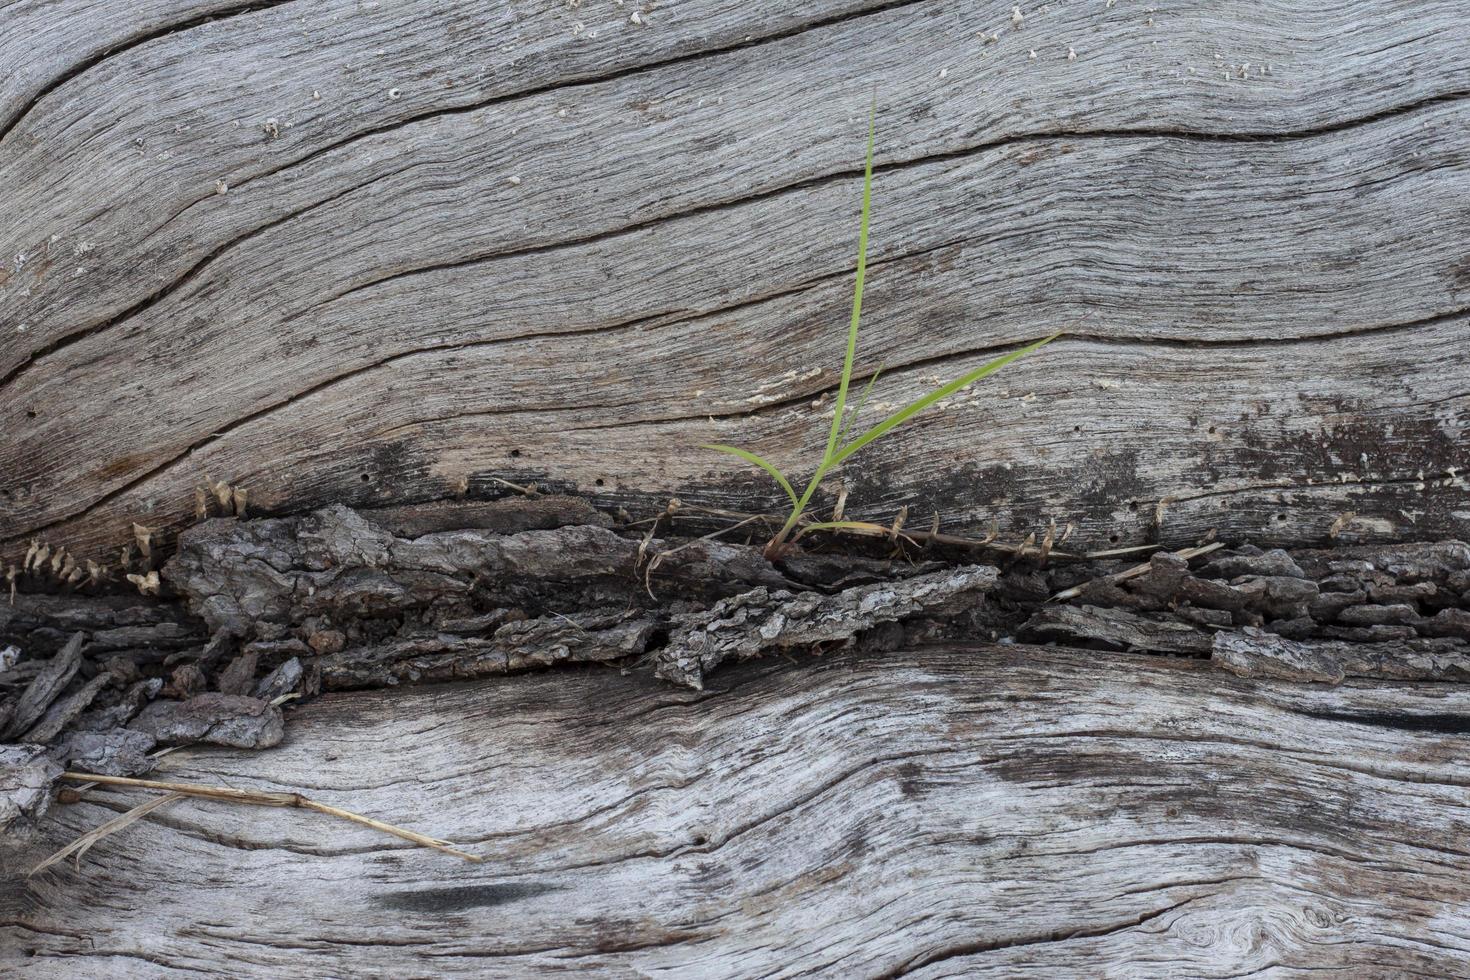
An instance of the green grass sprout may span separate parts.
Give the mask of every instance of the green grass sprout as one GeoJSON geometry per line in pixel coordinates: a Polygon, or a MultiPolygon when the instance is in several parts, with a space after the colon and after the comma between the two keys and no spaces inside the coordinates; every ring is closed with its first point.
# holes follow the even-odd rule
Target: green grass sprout
{"type": "MultiPolygon", "coordinates": [[[[835,521],[802,524],[802,519],[812,499],[825,477],[859,450],[890,433],[918,413],[1058,338],[1058,332],[1004,355],[912,401],[849,441],[847,399],[857,349],[867,258],[876,121],[876,110],[870,114],[859,236],[855,288],[845,354],[832,423],[823,456],[799,497],[790,481],[775,465],[753,452],[731,445],[705,444],[703,448],[731,454],[768,472],[790,499],[791,511],[785,522],[764,548],[767,559],[777,560],[805,533],[818,530],[871,526],[863,522],[835,521]]],[[[881,365],[870,379],[852,415],[860,413],[882,369],[881,365]]]]}

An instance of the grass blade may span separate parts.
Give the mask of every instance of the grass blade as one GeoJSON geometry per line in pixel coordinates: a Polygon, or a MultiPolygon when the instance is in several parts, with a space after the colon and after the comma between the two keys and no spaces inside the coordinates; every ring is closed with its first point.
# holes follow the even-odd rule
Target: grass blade
{"type": "Polygon", "coordinates": [[[844,422],[842,430],[839,434],[837,446],[845,445],[845,437],[852,420],[859,417],[868,399],[874,385],[884,367],[880,364],[868,381],[855,407],[844,422]]]}
{"type": "Polygon", "coordinates": [[[752,452],[732,446],[720,444],[703,444],[701,448],[724,452],[738,457],[763,469],[773,477],[787,495],[794,507],[797,503],[797,496],[792,485],[779,469],[763,458],[752,452]]]}
{"type": "Polygon", "coordinates": [[[886,434],[922,410],[1051,342],[1062,334],[1057,333],[995,359],[981,367],[908,404],[866,431],[852,442],[838,451],[831,464],[835,466],[865,446],[886,434]]]}
{"type": "Polygon", "coordinates": [[[853,368],[858,338],[865,275],[871,203],[871,191],[875,140],[876,102],[871,110],[861,212],[855,288],[845,356],[836,403],[836,408],[824,458],[831,459],[838,448],[840,434],[843,424],[847,393],[853,368]]]}

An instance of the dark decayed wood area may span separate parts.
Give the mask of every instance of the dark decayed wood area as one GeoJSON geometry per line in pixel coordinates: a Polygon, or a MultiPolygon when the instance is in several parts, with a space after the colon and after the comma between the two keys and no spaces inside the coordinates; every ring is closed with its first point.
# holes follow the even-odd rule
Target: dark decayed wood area
{"type": "Polygon", "coordinates": [[[1470,452],[1470,55],[1467,0],[1403,3],[865,0],[553,0],[516,2],[0,0],[0,827],[0,972],[21,976],[477,976],[569,971],[635,976],[1470,976],[1470,452]],[[876,96],[878,149],[860,376],[884,368],[864,423],[1007,349],[1063,328],[1069,335],[869,448],[842,472],[847,515],[905,524],[888,539],[826,540],[773,565],[760,557],[760,527],[699,539],[783,502],[762,475],[696,445],[735,442],[805,476],[827,433],[851,288],[866,109],[876,96]],[[322,814],[185,799],[166,803],[72,861],[26,876],[46,855],[151,797],[61,777],[65,770],[292,794],[426,833],[483,858],[473,864],[322,814]]]}

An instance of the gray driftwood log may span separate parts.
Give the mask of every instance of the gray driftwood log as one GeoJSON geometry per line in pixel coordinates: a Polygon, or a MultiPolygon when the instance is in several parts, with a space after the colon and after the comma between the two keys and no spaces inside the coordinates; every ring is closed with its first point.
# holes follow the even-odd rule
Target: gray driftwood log
{"type": "Polygon", "coordinates": [[[746,510],[780,502],[764,481],[699,442],[750,444],[796,475],[820,452],[851,281],[865,109],[879,91],[876,205],[860,375],[886,364],[870,417],[1017,343],[1068,327],[1072,335],[867,452],[845,474],[850,516],[936,515],[956,534],[1075,525],[1072,548],[1221,538],[1286,546],[1470,539],[1470,207],[1470,60],[1464,0],[1393,4],[1131,3],[872,0],[505,3],[500,0],[0,0],[0,569],[9,588],[69,590],[0,607],[0,628],[25,656],[0,651],[0,732],[49,744],[0,746],[0,823],[37,829],[0,847],[0,972],[23,976],[523,975],[532,971],[684,976],[1465,975],[1470,958],[1469,694],[1470,584],[1461,565],[1240,553],[1188,571],[1161,557],[1137,580],[1084,582],[1012,569],[887,575],[814,557],[776,571],[735,546],[689,548],[638,582],[639,541],[615,518],[659,511],[669,497],[746,510]],[[40,857],[138,800],[102,790],[46,813],[60,760],[78,767],[296,792],[452,839],[488,858],[474,867],[312,815],[174,802],[94,849],[82,867],[21,878],[40,857]],[[906,611],[994,585],[961,627],[1072,646],[923,646],[944,631],[906,611]],[[284,714],[272,700],[316,690],[522,670],[555,661],[562,671],[451,686],[335,693],[284,714]],[[196,529],[204,555],[167,557],[200,510],[286,515],[271,528],[196,529]],[[504,523],[505,480],[584,496],[504,523]],[[786,659],[782,630],[808,644],[849,642],[839,615],[869,630],[863,646],[786,659]],[[535,540],[585,562],[579,575],[537,582],[535,540]],[[703,692],[655,685],[652,670],[696,684],[718,658],[767,656],[712,673],[703,692]],[[344,503],[376,515],[377,527],[300,515],[344,503]],[[585,661],[644,656],[639,677],[585,661]],[[202,739],[276,749],[153,748],[202,739]],[[1054,585],[1081,590],[1077,605],[1045,606],[1054,585]]]}
{"type": "Polygon", "coordinates": [[[143,797],[91,791],[87,803],[57,806],[42,838],[4,860],[11,879],[0,893],[0,955],[13,976],[181,977],[223,970],[234,976],[499,976],[592,971],[617,976],[1286,976],[1313,970],[1337,976],[1461,976],[1470,957],[1469,688],[1443,684],[1309,686],[1235,679],[1197,662],[995,645],[742,664],[717,674],[706,692],[650,685],[600,666],[491,683],[328,695],[294,714],[286,743],[266,754],[202,749],[160,759],[163,778],[300,792],[442,837],[485,857],[477,866],[312,814],[180,801],[93,849],[78,872],[63,864],[22,887],[12,873],[143,797]]]}

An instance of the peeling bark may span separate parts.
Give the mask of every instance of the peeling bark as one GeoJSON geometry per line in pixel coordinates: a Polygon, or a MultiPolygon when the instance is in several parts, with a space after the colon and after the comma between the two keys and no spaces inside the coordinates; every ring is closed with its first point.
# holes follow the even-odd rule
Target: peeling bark
{"type": "Polygon", "coordinates": [[[1470,652],[1462,643],[1440,639],[1416,639],[1386,643],[1356,643],[1328,640],[1294,640],[1249,627],[1238,633],[1219,633],[1214,637],[1212,656],[1216,663],[1240,677],[1265,677],[1336,684],[1350,676],[1400,680],[1433,680],[1470,681],[1470,652]]]}
{"type": "Polygon", "coordinates": [[[970,566],[911,578],[904,581],[852,587],[832,596],[809,593],[797,596],[785,591],[771,592],[763,587],[719,602],[707,611],[675,617],[668,643],[655,655],[656,673],[660,678],[700,689],[707,673],[726,659],[751,659],[772,651],[850,643],[859,634],[878,625],[917,616],[940,618],[955,614],[995,586],[998,570],[988,566],[970,566]]]}
{"type": "Polygon", "coordinates": [[[48,756],[43,746],[19,744],[15,745],[0,745],[0,834],[22,837],[31,831],[46,814],[51,805],[52,785],[63,770],[48,756]]]}
{"type": "Polygon", "coordinates": [[[180,745],[203,742],[240,748],[268,748],[280,742],[284,732],[284,720],[279,708],[257,699],[221,694],[202,694],[184,701],[157,701],[149,704],[129,726],[131,730],[142,732],[164,745],[180,745]]]}
{"type": "Polygon", "coordinates": [[[586,509],[561,498],[528,498],[498,507],[451,506],[449,513],[487,526],[446,530],[441,512],[398,509],[376,515],[413,536],[403,536],[343,506],[296,518],[212,519],[184,533],[162,574],[170,595],[152,602],[117,596],[24,597],[0,619],[0,639],[15,643],[22,658],[0,677],[0,712],[14,732],[114,773],[145,767],[138,741],[115,732],[132,730],[166,745],[203,740],[262,747],[280,740],[280,711],[265,704],[286,695],[495,676],[567,663],[603,662],[646,667],[662,679],[698,688],[724,660],[852,646],[887,649],[926,642],[968,642],[1016,636],[1074,647],[1207,657],[1240,675],[1335,683],[1349,677],[1463,680],[1470,636],[1470,548],[1458,542],[1293,551],[1228,548],[1194,564],[1170,552],[1153,555],[1140,575],[1122,576],[1122,561],[954,567],[957,552],[936,548],[918,563],[799,551],[774,567],[754,547],[709,539],[659,539],[610,524],[538,526],[586,509]],[[1076,603],[1050,601],[1063,589],[1079,593],[1076,603]]]}
{"type": "Polygon", "coordinates": [[[81,650],[85,635],[79,632],[74,634],[62,651],[55,655],[27,687],[12,710],[10,721],[3,733],[5,739],[14,739],[24,733],[36,722],[59,695],[81,666],[81,650]]]}

